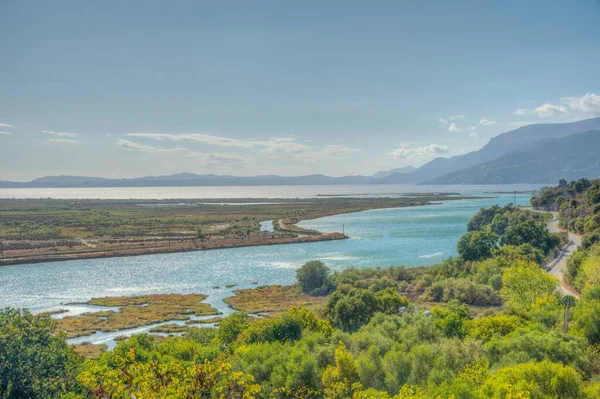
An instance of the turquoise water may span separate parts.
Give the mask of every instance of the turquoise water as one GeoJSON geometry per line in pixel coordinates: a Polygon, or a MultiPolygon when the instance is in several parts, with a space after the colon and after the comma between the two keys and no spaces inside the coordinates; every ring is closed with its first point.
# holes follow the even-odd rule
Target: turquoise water
{"type": "MultiPolygon", "coordinates": [[[[267,284],[287,284],[295,281],[295,270],[307,261],[315,259],[324,261],[334,270],[341,270],[350,266],[365,267],[404,265],[408,267],[433,264],[455,255],[455,244],[465,231],[467,222],[479,208],[513,201],[514,196],[504,194],[493,198],[451,201],[438,204],[408,208],[376,210],[328,217],[299,223],[303,227],[329,232],[345,230],[350,239],[337,241],[253,247],[117,258],[68,261],[4,267],[0,267],[0,307],[26,307],[35,312],[57,309],[70,302],[86,301],[93,297],[136,295],[155,293],[204,293],[209,295],[208,302],[223,312],[229,311],[221,299],[231,295],[232,289],[223,288],[228,284],[236,284],[240,287],[253,287],[252,283],[267,284]]],[[[529,196],[520,194],[519,203],[526,203],[529,196]]],[[[71,312],[77,312],[76,308],[70,307],[71,312]]]]}

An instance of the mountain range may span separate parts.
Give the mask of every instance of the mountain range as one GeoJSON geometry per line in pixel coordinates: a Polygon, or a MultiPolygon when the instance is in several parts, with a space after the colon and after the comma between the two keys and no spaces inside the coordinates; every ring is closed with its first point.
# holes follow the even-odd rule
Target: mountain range
{"type": "Polygon", "coordinates": [[[378,172],[371,176],[354,176],[332,177],[320,174],[293,177],[273,175],[250,176],[246,177],[223,175],[203,175],[184,173],[171,175],[116,179],[79,176],[48,176],[25,182],[0,181],[0,188],[105,187],[213,186],[325,185],[386,184],[499,184],[524,183],[552,183],[561,179],[600,178],[600,117],[569,123],[528,125],[496,136],[479,150],[447,158],[439,157],[417,168],[411,166],[378,172]]]}

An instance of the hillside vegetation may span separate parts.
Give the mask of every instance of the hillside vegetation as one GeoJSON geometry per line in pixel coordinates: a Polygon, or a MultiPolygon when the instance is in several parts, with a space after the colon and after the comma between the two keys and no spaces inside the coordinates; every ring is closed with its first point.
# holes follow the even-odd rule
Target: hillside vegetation
{"type": "Polygon", "coordinates": [[[571,285],[581,292],[593,291],[600,283],[600,180],[579,179],[568,183],[563,179],[557,187],[545,189],[539,197],[532,199],[532,205],[542,209],[559,211],[559,226],[583,236],[581,248],[568,260],[566,278],[571,285]]]}

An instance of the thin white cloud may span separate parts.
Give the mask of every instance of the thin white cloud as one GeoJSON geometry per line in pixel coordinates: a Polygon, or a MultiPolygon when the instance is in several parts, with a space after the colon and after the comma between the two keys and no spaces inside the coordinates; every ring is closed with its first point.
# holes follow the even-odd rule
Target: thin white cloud
{"type": "Polygon", "coordinates": [[[63,143],[70,144],[77,143],[77,141],[76,140],[68,139],[54,139],[52,138],[47,140],[50,142],[57,143],[63,143]]]}
{"type": "Polygon", "coordinates": [[[475,132],[473,132],[469,134],[469,137],[476,138],[478,138],[478,134],[475,132]]]}
{"type": "Polygon", "coordinates": [[[150,153],[166,153],[183,150],[181,148],[163,148],[150,146],[141,144],[126,140],[121,139],[117,141],[117,145],[123,149],[131,151],[145,152],[150,153]]]}
{"type": "Polygon", "coordinates": [[[253,150],[259,150],[266,153],[274,153],[279,152],[292,153],[310,150],[310,146],[297,142],[292,138],[276,138],[264,141],[241,140],[206,134],[199,134],[195,133],[189,134],[148,133],[128,133],[127,136],[132,137],[145,138],[163,141],[192,142],[196,142],[209,145],[225,147],[241,148],[253,150]]]}
{"type": "Polygon", "coordinates": [[[588,93],[580,97],[575,96],[565,97],[561,98],[561,102],[568,105],[574,111],[582,113],[589,116],[600,116],[600,96],[593,93],[588,93]]]}
{"type": "Polygon", "coordinates": [[[479,122],[480,125],[485,126],[491,126],[496,124],[496,121],[492,120],[487,120],[486,118],[482,118],[479,122]]]}
{"type": "Polygon", "coordinates": [[[509,128],[510,127],[520,127],[534,124],[537,122],[525,121],[516,121],[518,122],[514,122],[508,123],[509,128]]]}
{"type": "Polygon", "coordinates": [[[567,107],[562,105],[554,105],[549,103],[545,103],[534,110],[539,116],[546,117],[560,115],[565,115],[567,112],[567,107]]]}
{"type": "Polygon", "coordinates": [[[359,149],[354,148],[343,145],[327,145],[323,147],[323,148],[305,152],[296,155],[295,157],[306,161],[315,161],[335,159],[341,159],[352,153],[359,151],[359,149]]]}
{"type": "Polygon", "coordinates": [[[448,122],[452,122],[459,119],[463,119],[466,117],[463,115],[452,115],[445,118],[439,118],[438,121],[443,124],[447,124],[448,122]]]}
{"type": "Polygon", "coordinates": [[[466,128],[459,128],[455,123],[451,123],[448,129],[448,132],[452,133],[456,133],[464,131],[472,131],[476,130],[476,126],[471,125],[466,128]]]}
{"type": "Polygon", "coordinates": [[[188,157],[193,157],[198,159],[200,163],[206,166],[211,165],[226,165],[234,167],[244,167],[245,163],[249,160],[248,158],[232,154],[214,153],[189,152],[184,155],[188,157]]]}
{"type": "Polygon", "coordinates": [[[517,108],[513,113],[513,115],[520,116],[526,115],[531,113],[531,111],[523,108],[517,108]]]}
{"type": "Polygon", "coordinates": [[[340,158],[347,154],[359,150],[341,145],[327,145],[321,148],[311,146],[297,141],[293,138],[275,138],[267,140],[244,140],[206,134],[193,133],[189,134],[149,133],[127,133],[127,137],[133,137],[163,141],[187,142],[198,143],[213,146],[245,149],[271,155],[284,155],[299,159],[310,160],[315,160],[323,158],[340,158]]]}
{"type": "Polygon", "coordinates": [[[420,158],[435,156],[445,154],[449,152],[449,147],[446,145],[431,144],[431,145],[420,147],[412,147],[407,144],[402,144],[400,147],[394,150],[390,153],[393,157],[397,159],[420,158]]]}
{"type": "Polygon", "coordinates": [[[74,133],[60,132],[44,130],[42,130],[42,133],[44,133],[58,137],[67,137],[74,138],[78,136],[78,134],[74,133]]]}
{"type": "Polygon", "coordinates": [[[12,124],[0,123],[0,128],[13,128],[16,126],[10,125],[12,124]]]}
{"type": "Polygon", "coordinates": [[[0,135],[12,135],[12,133],[3,131],[0,131],[0,135]]]}

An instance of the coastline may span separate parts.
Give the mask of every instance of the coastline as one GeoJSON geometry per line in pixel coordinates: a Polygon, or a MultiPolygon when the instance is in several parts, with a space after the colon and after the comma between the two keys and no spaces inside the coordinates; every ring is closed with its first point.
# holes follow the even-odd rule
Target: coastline
{"type": "Polygon", "coordinates": [[[51,262],[58,262],[74,260],[110,258],[186,252],[270,245],[278,245],[338,240],[350,238],[339,232],[326,233],[314,230],[304,229],[296,225],[299,221],[309,220],[338,215],[378,209],[390,209],[429,205],[442,201],[481,198],[476,196],[450,196],[442,195],[437,198],[428,197],[420,198],[413,198],[411,202],[404,202],[394,206],[387,204],[383,206],[360,206],[336,209],[328,209],[316,214],[281,217],[274,221],[275,233],[294,234],[294,236],[281,236],[238,238],[200,239],[185,239],[169,241],[165,240],[153,242],[148,247],[146,242],[140,246],[117,246],[113,248],[95,249],[91,246],[83,250],[75,250],[65,247],[55,253],[47,252],[39,253],[31,252],[19,254],[11,253],[5,250],[4,257],[0,259],[0,267],[51,262]]]}
{"type": "Polygon", "coordinates": [[[216,241],[211,245],[173,246],[169,247],[143,248],[129,249],[110,251],[98,251],[69,253],[58,254],[55,256],[49,256],[45,254],[40,257],[29,257],[6,259],[0,260],[0,267],[5,266],[9,266],[62,261],[123,257],[173,253],[192,252],[219,249],[225,249],[269,245],[280,245],[300,243],[337,240],[350,238],[340,233],[323,234],[299,237],[289,237],[277,239],[268,239],[259,241],[245,240],[248,242],[243,242],[243,240],[230,240],[216,241]]]}

